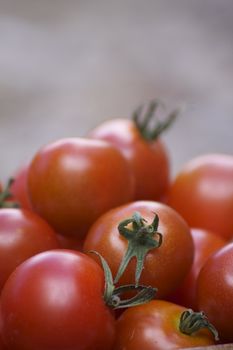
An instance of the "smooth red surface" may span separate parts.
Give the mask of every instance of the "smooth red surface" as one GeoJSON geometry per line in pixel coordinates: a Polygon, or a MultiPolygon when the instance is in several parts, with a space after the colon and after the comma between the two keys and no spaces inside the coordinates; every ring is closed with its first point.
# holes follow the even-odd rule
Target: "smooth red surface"
{"type": "Polygon", "coordinates": [[[219,333],[220,340],[223,342],[233,342],[233,243],[230,243],[210,257],[200,272],[197,282],[197,295],[198,307],[206,313],[209,319],[215,326],[219,333]]]}
{"type": "Polygon", "coordinates": [[[12,200],[20,204],[20,207],[24,209],[32,210],[32,208],[29,197],[28,191],[27,184],[28,166],[24,166],[17,171],[13,178],[14,178],[14,182],[11,186],[10,191],[12,195],[12,200]]]}
{"type": "Polygon", "coordinates": [[[207,330],[200,330],[191,336],[184,334],[179,331],[179,320],[181,315],[185,308],[175,304],[160,300],[154,300],[149,303],[126,310],[118,320],[117,325],[116,340],[114,350],[161,350],[176,349],[209,345],[214,344],[213,336],[207,330]]]}
{"type": "Polygon", "coordinates": [[[233,156],[221,154],[209,154],[200,156],[189,161],[178,174],[170,189],[167,199],[168,204],[180,213],[188,223],[192,227],[202,228],[213,231],[227,239],[233,238],[233,156]]]}
{"type": "Polygon", "coordinates": [[[0,209],[0,290],[1,290],[5,282],[13,270],[26,259],[36,254],[47,250],[59,248],[60,244],[55,232],[44,220],[37,215],[27,210],[15,209],[0,209]]]}
{"type": "Polygon", "coordinates": [[[0,209],[0,290],[1,290],[10,273],[21,263],[28,258],[36,254],[47,250],[59,248],[60,247],[59,242],[53,229],[41,218],[37,215],[27,210],[15,209],[0,209]]]}
{"type": "Polygon", "coordinates": [[[110,350],[114,340],[115,330],[115,321],[111,312],[105,305],[103,299],[104,277],[102,269],[90,258],[82,253],[66,250],[55,250],[39,254],[29,259],[18,267],[8,280],[3,290],[1,299],[3,324],[2,331],[4,340],[11,350],[49,350],[53,349],[60,350],[110,350]]]}
{"type": "Polygon", "coordinates": [[[120,150],[127,160],[133,172],[136,184],[136,190],[134,200],[160,200],[165,194],[168,188],[170,173],[170,167],[168,154],[164,145],[160,139],[153,141],[148,141],[143,139],[137,128],[132,120],[116,118],[103,123],[90,132],[89,136],[94,138],[106,140],[120,150]]]}
{"type": "Polygon", "coordinates": [[[106,142],[98,140],[92,140],[77,138],[68,138],[59,140],[44,147],[38,151],[31,163],[29,170],[29,191],[32,204],[34,209],[54,227],[57,232],[82,238],[86,233],[91,224],[102,214],[111,208],[132,200],[134,189],[134,182],[130,170],[126,161],[119,151],[106,142]]]}
{"type": "Polygon", "coordinates": [[[199,229],[191,229],[191,233],[193,238],[194,246],[194,260],[191,268],[184,281],[175,293],[168,299],[175,302],[178,304],[183,305],[194,310],[198,309],[196,297],[196,289],[197,279],[200,271],[203,266],[209,257],[215,252],[227,244],[227,241],[210,231],[199,229]]]}
{"type": "MultiPolygon", "coordinates": [[[[123,256],[126,252],[128,241],[118,233],[117,225],[123,220],[132,217],[132,214],[137,210],[150,224],[154,218],[156,212],[159,217],[159,225],[158,230],[163,236],[163,240],[162,244],[159,248],[151,250],[147,255],[144,262],[144,268],[141,275],[140,284],[150,285],[159,289],[157,297],[161,298],[171,293],[181,283],[191,266],[193,259],[194,248],[192,239],[189,228],[181,216],[172,209],[165,205],[158,202],[148,201],[137,201],[119,207],[109,211],[99,218],[91,228],[88,233],[84,243],[84,251],[95,250],[99,252],[107,261],[111,269],[114,277],[115,276],[123,256]]],[[[134,283],[135,279],[135,258],[133,258],[126,269],[119,281],[120,284],[134,283]]],[[[98,258],[92,257],[98,261],[98,258]]]]}

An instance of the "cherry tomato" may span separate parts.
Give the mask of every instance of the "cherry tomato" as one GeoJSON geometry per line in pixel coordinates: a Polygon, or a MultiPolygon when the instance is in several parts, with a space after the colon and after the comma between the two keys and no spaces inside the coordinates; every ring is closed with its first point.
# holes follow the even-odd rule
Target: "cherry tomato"
{"type": "MultiPolygon", "coordinates": [[[[106,140],[120,150],[127,160],[133,172],[136,185],[136,190],[134,200],[161,200],[167,191],[170,180],[170,168],[168,152],[164,144],[159,136],[161,131],[157,133],[150,130],[144,121],[140,122],[136,122],[132,120],[126,119],[116,118],[103,123],[90,132],[89,136],[96,139],[106,140]]],[[[152,102],[149,106],[144,119],[149,122],[153,115],[154,111],[157,107],[157,103],[152,101],[152,102]]],[[[158,129],[163,124],[159,124],[158,129]]]]}
{"type": "Polygon", "coordinates": [[[10,349],[19,350],[49,350],[53,349],[60,350],[106,350],[111,349],[114,340],[115,330],[115,321],[111,312],[105,304],[103,299],[104,281],[104,275],[102,269],[89,256],[74,251],[61,249],[38,254],[21,264],[10,276],[3,289],[1,298],[2,316],[3,323],[2,332],[4,341],[10,349]]]}
{"type": "MultiPolygon", "coordinates": [[[[162,243],[160,247],[150,250],[147,254],[144,260],[144,266],[140,280],[140,284],[148,285],[158,288],[157,298],[161,298],[171,293],[181,282],[190,269],[193,259],[193,254],[194,250],[193,243],[189,228],[181,216],[172,209],[162,203],[150,201],[137,201],[112,209],[100,217],[93,225],[90,229],[84,242],[84,252],[92,250],[98,251],[105,259],[108,263],[112,272],[113,276],[115,276],[125,253],[127,249],[128,241],[119,233],[118,228],[119,223],[126,219],[132,217],[133,213],[137,212],[150,224],[153,220],[156,212],[159,218],[158,232],[162,234],[162,243]]],[[[135,283],[135,276],[136,262],[134,257],[129,263],[119,282],[123,284],[135,283]]]]}
{"type": "Polygon", "coordinates": [[[174,301],[178,304],[197,310],[198,309],[196,297],[196,285],[198,276],[201,269],[205,263],[209,256],[225,245],[226,245],[227,241],[210,231],[205,230],[201,229],[191,229],[191,233],[193,238],[194,244],[194,260],[191,269],[180,287],[172,295],[169,299],[170,300],[174,301]]]}
{"type": "Polygon", "coordinates": [[[181,214],[191,227],[198,227],[213,231],[225,238],[230,239],[233,235],[233,156],[221,154],[209,154],[200,156],[188,162],[180,172],[171,186],[168,196],[168,204],[181,214]]]}
{"type": "Polygon", "coordinates": [[[28,178],[29,182],[29,192],[33,208],[36,212],[49,222],[56,231],[62,234],[76,236],[82,238],[92,223],[103,213],[109,209],[129,201],[132,199],[134,188],[134,181],[127,163],[121,153],[112,146],[104,141],[83,139],[79,138],[60,139],[59,140],[44,147],[36,154],[30,165],[28,178]]]}
{"type": "Polygon", "coordinates": [[[82,251],[83,244],[83,240],[78,239],[80,238],[74,237],[66,236],[59,234],[57,234],[57,237],[59,241],[60,247],[66,249],[72,249],[80,251],[82,251]]]}
{"type": "Polygon", "coordinates": [[[219,250],[209,258],[201,270],[197,282],[197,295],[198,307],[206,313],[209,319],[215,326],[218,329],[220,340],[224,342],[233,342],[233,243],[230,243],[219,250]]]}
{"type": "Polygon", "coordinates": [[[28,166],[24,166],[18,170],[14,176],[14,180],[10,188],[10,191],[12,195],[12,200],[20,204],[20,207],[24,209],[32,210],[27,187],[27,182],[28,166]]]}
{"type": "Polygon", "coordinates": [[[22,262],[28,258],[42,251],[59,248],[59,242],[53,229],[42,219],[35,214],[27,210],[11,209],[1,209],[0,212],[0,290],[1,290],[5,282],[13,270],[22,262]]]}
{"type": "Polygon", "coordinates": [[[213,336],[207,329],[202,329],[190,335],[182,333],[179,328],[181,314],[185,311],[184,307],[168,302],[161,300],[154,300],[146,304],[127,309],[117,321],[116,340],[113,350],[139,350],[143,349],[148,350],[159,350],[176,349],[203,346],[214,344],[213,336]]]}

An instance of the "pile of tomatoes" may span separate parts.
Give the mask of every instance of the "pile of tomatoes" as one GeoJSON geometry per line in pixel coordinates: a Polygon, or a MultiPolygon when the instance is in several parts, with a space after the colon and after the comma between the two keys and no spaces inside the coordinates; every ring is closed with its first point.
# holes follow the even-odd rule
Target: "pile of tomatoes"
{"type": "Polygon", "coordinates": [[[202,155],[189,161],[172,181],[170,174],[170,162],[167,150],[160,136],[176,120],[177,110],[163,119],[156,119],[156,112],[159,106],[158,101],[152,101],[149,105],[137,108],[133,119],[111,119],[99,125],[84,138],[65,138],[52,142],[38,150],[28,165],[18,171],[5,189],[0,184],[0,350],[140,350],[153,350],[186,348],[220,343],[233,342],[233,230],[233,155],[215,154],[202,155]]]}

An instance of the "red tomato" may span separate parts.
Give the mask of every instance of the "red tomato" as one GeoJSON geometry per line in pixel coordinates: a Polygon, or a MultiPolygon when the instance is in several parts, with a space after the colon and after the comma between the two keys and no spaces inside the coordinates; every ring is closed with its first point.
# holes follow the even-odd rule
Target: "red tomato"
{"type": "Polygon", "coordinates": [[[24,209],[32,210],[27,187],[27,182],[28,166],[25,166],[18,170],[18,171],[14,176],[14,181],[10,187],[10,191],[12,195],[12,200],[20,204],[20,207],[24,209]]]}
{"type": "Polygon", "coordinates": [[[106,307],[103,299],[104,281],[104,275],[102,269],[90,258],[82,253],[66,250],[56,250],[48,252],[41,253],[29,259],[19,266],[11,275],[3,289],[1,299],[3,325],[2,330],[3,338],[9,349],[20,350],[49,350],[53,349],[60,350],[107,350],[112,348],[115,332],[115,321],[110,310],[106,307]]]}
{"type": "Polygon", "coordinates": [[[233,156],[221,154],[210,154],[200,156],[188,162],[180,172],[171,187],[168,197],[168,204],[181,214],[191,227],[198,227],[213,231],[227,239],[231,238],[233,234],[233,156]]]}
{"type": "Polygon", "coordinates": [[[59,248],[59,242],[53,229],[42,219],[35,214],[29,211],[16,209],[1,209],[0,212],[0,291],[8,277],[15,268],[22,262],[28,258],[42,251],[59,248]]]}
{"type": "Polygon", "coordinates": [[[182,284],[169,299],[170,300],[174,301],[178,304],[197,310],[198,309],[196,297],[196,285],[198,276],[201,269],[205,263],[209,256],[228,243],[222,238],[210,231],[199,229],[191,229],[191,233],[193,238],[194,244],[194,260],[191,269],[182,284]]]}
{"type": "Polygon", "coordinates": [[[61,248],[68,249],[72,249],[80,251],[82,251],[83,244],[83,240],[81,240],[76,237],[72,237],[66,236],[59,234],[57,234],[57,237],[59,241],[60,245],[61,248]]]}
{"type": "Polygon", "coordinates": [[[198,307],[206,313],[209,319],[219,331],[220,341],[233,342],[233,243],[231,243],[222,248],[209,258],[200,272],[197,282],[197,295],[198,307]]]}
{"type": "MultiPolygon", "coordinates": [[[[144,267],[141,275],[140,284],[148,285],[158,288],[158,292],[157,297],[161,298],[169,294],[181,283],[191,266],[193,259],[193,252],[194,250],[193,243],[189,228],[181,216],[172,209],[165,205],[157,202],[147,201],[137,201],[111,210],[100,217],[90,229],[84,242],[84,251],[87,252],[91,250],[97,251],[105,258],[109,265],[113,275],[115,276],[127,248],[128,242],[125,238],[120,235],[118,231],[118,225],[121,221],[131,217],[134,212],[139,212],[144,219],[150,224],[154,218],[154,213],[158,214],[159,220],[158,232],[162,234],[162,243],[160,247],[149,251],[144,260],[144,267]]],[[[136,268],[135,257],[129,262],[128,266],[119,281],[122,284],[134,283],[135,279],[135,266],[136,268]]]]}
{"type": "Polygon", "coordinates": [[[133,195],[134,187],[133,179],[127,163],[121,153],[112,146],[104,141],[92,140],[77,138],[61,139],[44,147],[36,154],[29,168],[29,192],[32,204],[34,210],[51,224],[59,233],[76,236],[82,238],[92,223],[103,213],[109,209],[131,200],[133,195]]]}
{"type": "Polygon", "coordinates": [[[4,343],[2,335],[2,317],[0,313],[0,350],[7,350],[7,348],[5,344],[4,343]]]}
{"type": "Polygon", "coordinates": [[[190,335],[184,334],[179,330],[179,326],[181,314],[185,311],[184,307],[168,302],[160,300],[154,300],[146,304],[127,309],[117,321],[116,340],[113,350],[139,350],[143,349],[148,350],[161,350],[176,349],[203,346],[214,344],[214,340],[212,334],[205,329],[200,330],[190,335]]]}
{"type": "Polygon", "coordinates": [[[165,146],[158,136],[152,140],[147,140],[142,134],[133,120],[121,119],[113,119],[103,123],[90,132],[89,136],[92,138],[106,140],[119,149],[127,160],[133,172],[136,185],[135,200],[161,200],[164,196],[168,188],[170,172],[170,167],[168,153],[165,146]]]}

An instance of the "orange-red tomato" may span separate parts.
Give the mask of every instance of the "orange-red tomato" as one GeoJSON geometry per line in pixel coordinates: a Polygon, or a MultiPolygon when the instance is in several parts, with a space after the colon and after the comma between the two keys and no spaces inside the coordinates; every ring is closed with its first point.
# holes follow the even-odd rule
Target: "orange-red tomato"
{"type": "Polygon", "coordinates": [[[225,245],[226,245],[227,241],[210,231],[205,230],[201,229],[191,229],[191,233],[193,238],[194,244],[194,260],[191,268],[185,279],[179,288],[175,291],[169,299],[179,304],[196,310],[198,309],[196,297],[196,285],[198,276],[201,269],[205,263],[209,256],[225,245]]]}
{"type": "Polygon", "coordinates": [[[83,238],[91,224],[102,214],[111,208],[127,202],[132,199],[134,190],[134,182],[128,164],[120,152],[108,143],[104,141],[76,138],[60,139],[44,147],[39,150],[32,161],[29,168],[28,181],[29,194],[32,203],[33,209],[53,226],[57,232],[67,235],[83,238]]]}
{"type": "Polygon", "coordinates": [[[144,139],[133,121],[126,119],[113,119],[103,123],[93,130],[89,135],[91,138],[106,140],[119,149],[127,160],[132,170],[135,179],[136,189],[134,199],[137,200],[161,200],[167,191],[169,183],[170,169],[169,158],[168,153],[164,144],[159,137],[152,141],[144,139]]]}
{"type": "Polygon", "coordinates": [[[214,231],[218,234],[227,239],[233,238],[233,156],[221,154],[210,154],[203,155],[189,161],[179,173],[171,186],[168,196],[167,203],[181,214],[191,227],[196,227],[214,231]]]}
{"type": "Polygon", "coordinates": [[[212,335],[208,330],[204,329],[198,331],[191,335],[184,334],[179,329],[179,323],[180,317],[185,308],[175,304],[161,300],[154,300],[146,304],[127,309],[117,321],[116,340],[113,350],[139,350],[143,349],[148,350],[160,350],[177,349],[211,345],[215,343],[212,335]]]}
{"type": "MultiPolygon", "coordinates": [[[[181,216],[169,207],[159,202],[147,201],[136,201],[111,210],[100,217],[93,225],[89,231],[84,242],[84,252],[94,250],[98,252],[105,258],[109,265],[114,276],[115,276],[127,248],[128,241],[118,233],[118,224],[125,219],[132,217],[134,212],[139,212],[149,225],[154,218],[156,212],[159,217],[159,223],[158,230],[162,235],[162,243],[160,247],[149,251],[144,260],[144,267],[141,275],[140,284],[148,285],[158,288],[158,292],[157,296],[160,298],[169,294],[181,283],[191,266],[193,259],[193,250],[194,252],[193,242],[189,228],[181,216]]],[[[135,279],[135,257],[129,263],[125,271],[119,281],[120,284],[125,284],[134,283],[135,279]]],[[[94,256],[93,258],[98,259],[94,256]]]]}
{"type": "Polygon", "coordinates": [[[11,200],[16,202],[19,203],[20,207],[24,209],[32,210],[32,208],[29,197],[27,186],[27,182],[28,166],[23,166],[18,170],[14,176],[14,181],[11,186],[10,189],[12,196],[11,200]]]}
{"type": "Polygon", "coordinates": [[[215,326],[219,333],[220,340],[223,342],[233,342],[233,243],[229,243],[219,250],[208,259],[201,270],[197,280],[197,299],[198,307],[205,312],[209,319],[215,326]]]}

